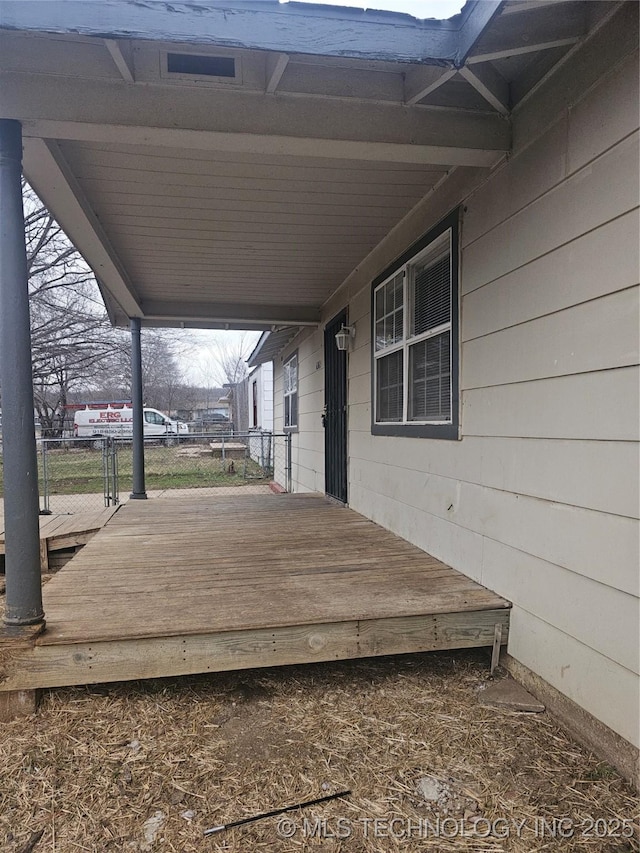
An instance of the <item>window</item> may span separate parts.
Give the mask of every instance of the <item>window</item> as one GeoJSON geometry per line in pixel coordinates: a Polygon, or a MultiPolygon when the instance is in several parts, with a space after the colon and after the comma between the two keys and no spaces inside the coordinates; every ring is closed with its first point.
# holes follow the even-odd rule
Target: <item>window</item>
{"type": "Polygon", "coordinates": [[[165,418],[159,413],[145,409],[144,414],[144,418],[147,423],[157,425],[165,425],[165,418]]]}
{"type": "Polygon", "coordinates": [[[458,438],[458,211],[455,211],[409,250],[374,282],[372,298],[373,340],[373,394],[372,433],[378,434],[449,438],[458,438]]]}
{"type": "Polygon", "coordinates": [[[293,430],[297,428],[298,424],[298,358],[296,352],[285,361],[283,366],[284,388],[284,426],[285,430],[293,430]]]}

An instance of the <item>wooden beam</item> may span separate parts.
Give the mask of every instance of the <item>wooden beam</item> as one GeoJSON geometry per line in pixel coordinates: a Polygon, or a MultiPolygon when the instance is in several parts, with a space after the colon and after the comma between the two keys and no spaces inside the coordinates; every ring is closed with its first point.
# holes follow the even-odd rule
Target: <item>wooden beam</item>
{"type": "Polygon", "coordinates": [[[281,53],[279,54],[267,54],[267,82],[265,90],[267,94],[274,94],[277,88],[289,62],[289,58],[288,54],[281,53]]]}
{"type": "Polygon", "coordinates": [[[410,106],[415,105],[425,97],[445,83],[456,74],[456,69],[452,68],[443,68],[439,66],[420,66],[409,69],[405,76],[405,105],[410,106]]]}
{"type": "MultiPolygon", "coordinates": [[[[94,0],[90,3],[70,3],[65,0],[51,0],[45,3],[26,3],[22,0],[2,0],[2,26],[14,30],[77,34],[105,38],[141,39],[189,44],[212,44],[234,48],[246,48],[281,52],[414,62],[424,61],[425,57],[452,61],[458,48],[459,32],[455,26],[442,26],[441,22],[419,21],[410,16],[334,7],[301,7],[297,4],[216,2],[181,3],[177,8],[168,3],[140,3],[117,0],[94,0]]],[[[475,32],[478,15],[472,17],[468,32],[475,32]]],[[[487,1],[477,4],[481,7],[491,4],[487,1]]]]}
{"type": "MultiPolygon", "coordinates": [[[[131,83],[135,82],[133,71],[133,64],[125,57],[121,42],[115,39],[105,39],[105,45],[113,59],[115,64],[124,80],[131,83]]],[[[127,50],[130,48],[128,44],[127,50]]]]}
{"type": "Polygon", "coordinates": [[[271,306],[262,304],[224,303],[190,303],[182,301],[176,302],[157,300],[149,300],[142,303],[145,321],[209,321],[234,324],[248,322],[262,324],[265,329],[275,325],[316,326],[320,323],[319,309],[291,305],[271,306]]]}
{"type": "Polygon", "coordinates": [[[492,647],[496,624],[502,625],[501,642],[506,645],[510,610],[504,609],[388,618],[235,631],[207,634],[39,645],[29,649],[16,650],[6,665],[5,680],[0,683],[0,696],[9,691],[23,691],[41,687],[64,686],[276,666],[450,649],[492,647]]]}
{"type": "Polygon", "coordinates": [[[561,3],[575,2],[575,0],[521,0],[521,2],[513,2],[505,4],[501,14],[506,15],[523,12],[538,11],[543,8],[559,5],[561,3]]]}
{"type": "Polygon", "coordinates": [[[140,305],[134,288],[125,270],[101,225],[56,143],[52,140],[24,138],[24,169],[27,179],[47,206],[54,214],[58,222],[74,244],[79,248],[96,275],[105,284],[126,316],[140,315],[140,305]]]}
{"type": "Polygon", "coordinates": [[[112,143],[240,151],[264,154],[278,153],[296,156],[314,156],[444,165],[491,166],[509,148],[509,133],[499,116],[475,111],[421,107],[408,110],[404,104],[280,94],[277,99],[261,93],[171,86],[132,86],[116,80],[89,80],[11,73],[1,76],[3,117],[21,120],[26,136],[112,143]]]}
{"type": "Polygon", "coordinates": [[[508,48],[494,51],[490,53],[480,53],[467,58],[466,65],[468,66],[530,53],[538,53],[555,48],[574,45],[581,39],[578,35],[573,37],[563,38],[549,41],[541,43],[537,43],[508,48]]]}
{"type": "Polygon", "coordinates": [[[454,63],[455,67],[460,68],[464,65],[467,57],[471,52],[474,46],[482,36],[499,12],[503,4],[501,0],[479,0],[471,9],[464,22],[459,35],[456,55],[454,63]]]}
{"type": "Polygon", "coordinates": [[[0,723],[5,723],[24,716],[29,716],[35,714],[37,710],[39,699],[39,691],[34,689],[0,692],[0,723]]]}
{"type": "Polygon", "coordinates": [[[471,68],[464,66],[458,73],[495,109],[503,115],[507,115],[509,111],[509,87],[507,81],[490,65],[482,65],[471,68]]]}
{"type": "Polygon", "coordinates": [[[541,5],[536,12],[532,12],[525,21],[518,16],[500,16],[474,47],[466,61],[471,64],[548,49],[566,44],[573,44],[587,33],[587,21],[586,4],[574,2],[565,4],[559,9],[555,6],[541,5]]]}
{"type": "Polygon", "coordinates": [[[25,128],[25,137],[31,136],[96,143],[143,145],[149,141],[155,146],[191,150],[224,151],[266,155],[285,155],[293,157],[308,157],[411,164],[421,165],[491,167],[508,151],[508,128],[501,132],[502,140],[497,148],[460,148],[456,146],[441,146],[316,138],[302,138],[254,134],[212,133],[166,128],[156,130],[151,137],[148,128],[98,125],[50,121],[38,121],[25,128]]]}

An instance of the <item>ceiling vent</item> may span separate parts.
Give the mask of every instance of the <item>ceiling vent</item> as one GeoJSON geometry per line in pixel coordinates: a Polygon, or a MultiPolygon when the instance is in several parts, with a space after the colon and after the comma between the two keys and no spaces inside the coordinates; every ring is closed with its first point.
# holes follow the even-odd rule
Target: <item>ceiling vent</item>
{"type": "Polygon", "coordinates": [[[188,53],[167,53],[167,70],[169,74],[187,75],[197,77],[204,77],[230,79],[236,79],[236,62],[235,57],[223,56],[200,55],[188,53]]]}

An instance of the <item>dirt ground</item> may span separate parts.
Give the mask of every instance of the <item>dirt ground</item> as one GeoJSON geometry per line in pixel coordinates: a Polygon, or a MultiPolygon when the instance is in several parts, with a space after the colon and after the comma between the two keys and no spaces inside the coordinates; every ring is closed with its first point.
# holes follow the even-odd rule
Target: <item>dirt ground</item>
{"type": "Polygon", "coordinates": [[[0,729],[0,849],[9,853],[96,851],[330,851],[334,853],[385,853],[389,851],[591,851],[601,853],[638,851],[638,836],[628,838],[639,807],[631,788],[610,767],[576,744],[545,714],[521,714],[493,710],[479,704],[478,696],[489,677],[487,652],[432,654],[46,691],[38,715],[9,723],[0,729]],[[206,828],[343,790],[352,792],[337,800],[204,837],[206,828]]]}

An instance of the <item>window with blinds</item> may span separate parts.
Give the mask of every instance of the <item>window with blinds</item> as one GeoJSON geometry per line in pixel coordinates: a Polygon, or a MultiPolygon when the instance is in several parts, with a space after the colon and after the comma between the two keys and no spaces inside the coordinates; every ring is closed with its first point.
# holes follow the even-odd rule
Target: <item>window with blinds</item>
{"type": "Polygon", "coordinates": [[[454,438],[453,427],[457,428],[457,216],[457,212],[423,239],[412,254],[411,249],[380,283],[373,285],[373,323],[374,399],[373,431],[384,434],[430,435],[454,438]]]}

